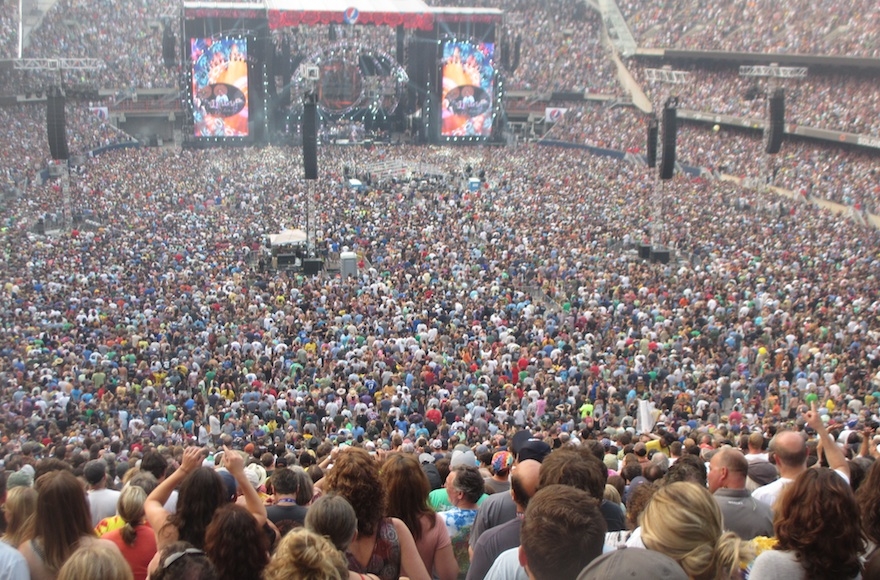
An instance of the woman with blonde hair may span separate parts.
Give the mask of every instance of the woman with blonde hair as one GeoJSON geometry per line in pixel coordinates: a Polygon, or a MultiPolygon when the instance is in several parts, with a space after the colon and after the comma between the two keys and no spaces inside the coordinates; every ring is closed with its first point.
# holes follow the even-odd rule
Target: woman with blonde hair
{"type": "Polygon", "coordinates": [[[16,548],[32,536],[37,503],[37,492],[31,487],[19,486],[8,491],[4,508],[6,524],[6,531],[2,539],[8,544],[16,548]]]}
{"type": "MultiPolygon", "coordinates": [[[[328,539],[336,548],[345,559],[346,552],[357,534],[357,517],[353,508],[345,498],[339,495],[331,493],[326,495],[322,495],[309,509],[305,519],[305,528],[328,539]]],[[[360,574],[353,571],[347,571],[347,577],[351,580],[378,580],[378,576],[371,574],[360,574]]]]}
{"type": "Polygon", "coordinates": [[[94,542],[81,548],[74,552],[60,570],[58,576],[58,580],[133,580],[133,575],[130,567],[117,548],[111,544],[103,542],[94,542]]]}
{"type": "Polygon", "coordinates": [[[284,536],[264,572],[263,576],[264,580],[348,580],[349,574],[346,559],[330,540],[304,528],[295,528],[284,536]]]}
{"type": "Polygon", "coordinates": [[[122,528],[113,530],[104,534],[102,538],[113,542],[118,548],[123,557],[130,567],[135,580],[146,580],[148,573],[148,567],[157,551],[156,537],[151,527],[145,523],[145,514],[144,505],[147,495],[143,488],[129,484],[122,491],[117,501],[117,513],[124,523],[122,528]]]}
{"type": "Polygon", "coordinates": [[[640,517],[641,538],[646,548],[665,554],[677,562],[692,580],[707,580],[736,579],[741,577],[741,570],[754,556],[748,543],[742,541],[734,532],[723,532],[722,514],[716,501],[707,489],[690,482],[676,482],[661,487],[655,492],[640,517]]]}

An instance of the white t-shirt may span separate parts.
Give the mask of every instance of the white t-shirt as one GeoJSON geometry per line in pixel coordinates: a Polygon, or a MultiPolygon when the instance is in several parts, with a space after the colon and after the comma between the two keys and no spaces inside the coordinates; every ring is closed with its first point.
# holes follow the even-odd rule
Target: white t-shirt
{"type": "Polygon", "coordinates": [[[528,575],[525,570],[519,563],[519,547],[514,547],[503,552],[498,556],[483,580],[528,580],[528,575]]]}
{"type": "Polygon", "coordinates": [[[88,499],[93,528],[103,519],[116,515],[116,506],[120,493],[119,491],[104,489],[94,490],[88,492],[88,499]]]}
{"type": "MultiPolygon", "coordinates": [[[[757,500],[762,502],[772,508],[786,486],[791,483],[793,479],[781,477],[775,481],[758,488],[752,492],[752,497],[757,500]]],[[[839,470],[834,471],[849,484],[849,479],[847,475],[839,470]]]]}

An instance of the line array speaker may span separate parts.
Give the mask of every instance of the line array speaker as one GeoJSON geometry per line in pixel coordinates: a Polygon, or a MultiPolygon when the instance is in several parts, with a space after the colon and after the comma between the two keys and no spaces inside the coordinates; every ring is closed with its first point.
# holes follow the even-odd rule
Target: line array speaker
{"type": "Polygon", "coordinates": [[[672,178],[674,173],[676,157],[677,115],[677,108],[670,106],[665,106],[663,110],[662,137],[663,141],[660,164],[660,175],[661,179],[667,180],[672,178]]]}
{"type": "Polygon", "coordinates": [[[656,167],[658,133],[658,125],[656,119],[654,117],[648,122],[646,154],[648,167],[652,168],[656,167]]]}
{"type": "Polygon", "coordinates": [[[317,103],[312,99],[307,99],[304,105],[302,124],[303,148],[304,171],[305,179],[316,180],[318,176],[317,159],[317,103]]]}
{"type": "Polygon", "coordinates": [[[766,143],[766,148],[765,152],[768,154],[775,154],[779,153],[784,135],[784,124],[785,112],[784,91],[781,87],[774,91],[769,101],[770,115],[770,121],[768,129],[769,133],[766,143]]]}
{"type": "Polygon", "coordinates": [[[65,97],[56,86],[51,88],[47,97],[47,134],[49,146],[52,158],[56,160],[65,160],[69,158],[69,154],[66,133],[65,101],[65,97]]]}
{"type": "Polygon", "coordinates": [[[165,67],[170,68],[176,64],[176,39],[170,24],[166,24],[164,28],[162,44],[163,50],[163,59],[165,67]]]}

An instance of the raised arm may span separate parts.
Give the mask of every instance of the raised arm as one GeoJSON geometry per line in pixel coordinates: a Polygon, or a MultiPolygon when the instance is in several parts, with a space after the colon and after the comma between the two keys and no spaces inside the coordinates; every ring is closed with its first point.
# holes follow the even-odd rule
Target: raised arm
{"type": "Polygon", "coordinates": [[[816,410],[816,403],[813,401],[811,410],[806,413],[805,417],[807,424],[818,434],[818,440],[827,462],[830,468],[845,474],[848,480],[850,476],[850,470],[849,465],[843,452],[830,435],[824,425],[819,414],[816,410]]]}
{"type": "Polygon", "coordinates": [[[156,534],[158,547],[160,549],[176,540],[173,533],[170,537],[163,529],[170,514],[164,507],[174,489],[185,479],[187,475],[201,466],[202,460],[202,449],[192,446],[184,450],[182,465],[175,472],[160,483],[146,499],[144,506],[145,514],[150,525],[156,534]]]}
{"type": "Polygon", "coordinates": [[[256,490],[250,483],[245,474],[244,469],[244,459],[240,453],[231,450],[224,446],[224,451],[223,462],[225,467],[235,479],[238,487],[242,491],[248,511],[256,518],[260,527],[267,522],[267,514],[266,507],[260,498],[256,490]]]}

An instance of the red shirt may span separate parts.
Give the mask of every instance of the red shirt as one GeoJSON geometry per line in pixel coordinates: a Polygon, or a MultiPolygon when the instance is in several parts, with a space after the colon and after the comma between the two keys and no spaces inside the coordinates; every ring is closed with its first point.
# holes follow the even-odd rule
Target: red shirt
{"type": "Polygon", "coordinates": [[[106,534],[101,538],[109,540],[118,546],[124,558],[131,568],[135,580],[147,580],[147,567],[157,551],[157,546],[155,534],[150,526],[145,523],[136,527],[136,537],[132,546],[128,546],[122,539],[121,529],[114,530],[106,534]]]}

